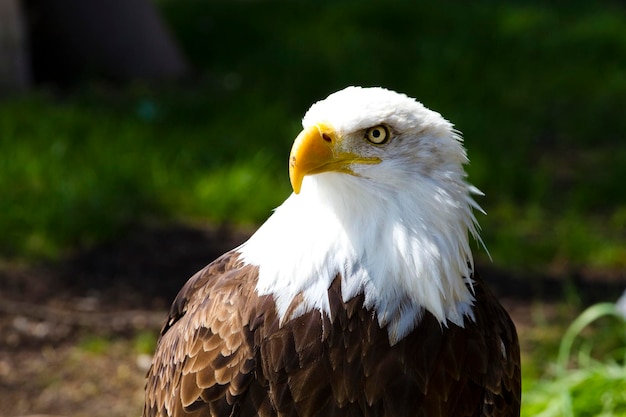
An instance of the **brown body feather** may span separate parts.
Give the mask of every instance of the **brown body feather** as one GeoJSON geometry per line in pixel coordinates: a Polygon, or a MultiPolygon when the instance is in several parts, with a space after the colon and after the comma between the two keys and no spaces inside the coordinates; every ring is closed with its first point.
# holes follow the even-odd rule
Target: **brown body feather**
{"type": "Polygon", "coordinates": [[[145,417],[168,416],[261,416],[386,417],[424,416],[519,416],[520,398],[520,365],[518,341],[514,326],[508,315],[480,280],[474,276],[475,306],[475,321],[467,320],[464,328],[451,324],[443,327],[430,313],[425,313],[419,325],[409,335],[393,346],[389,345],[387,330],[380,328],[371,311],[363,309],[363,296],[358,296],[344,304],[341,297],[340,280],[336,279],[329,290],[331,316],[313,310],[280,326],[273,298],[256,294],[257,267],[241,264],[235,251],[223,256],[192,277],[177,296],[160,338],[146,386],[145,417]]]}

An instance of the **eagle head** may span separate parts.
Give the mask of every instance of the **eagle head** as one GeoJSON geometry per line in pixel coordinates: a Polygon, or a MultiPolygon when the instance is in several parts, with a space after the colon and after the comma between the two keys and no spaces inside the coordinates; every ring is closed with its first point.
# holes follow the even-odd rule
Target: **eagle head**
{"type": "Polygon", "coordinates": [[[294,142],[290,157],[290,177],[295,194],[299,193],[304,177],[325,172],[341,172],[366,178],[370,186],[394,189],[402,188],[405,181],[433,180],[440,181],[452,176],[465,177],[462,165],[468,162],[460,137],[440,114],[428,109],[415,100],[401,94],[381,88],[350,87],[333,94],[312,106],[303,119],[303,130],[294,142]]]}
{"type": "Polygon", "coordinates": [[[380,325],[387,327],[391,344],[400,340],[418,324],[424,311],[431,312],[444,326],[449,321],[461,326],[467,318],[472,319],[472,286],[473,259],[467,236],[471,235],[480,240],[473,209],[481,210],[471,195],[481,193],[467,182],[463,166],[468,160],[460,135],[446,119],[410,97],[382,88],[347,87],[314,104],[303,117],[303,131],[296,137],[289,159],[289,175],[294,192],[240,250],[243,260],[259,266],[258,293],[273,295],[283,322],[314,308],[324,312],[330,312],[327,291],[334,279],[341,279],[342,296],[345,301],[363,293],[366,307],[374,312],[380,325]]]}

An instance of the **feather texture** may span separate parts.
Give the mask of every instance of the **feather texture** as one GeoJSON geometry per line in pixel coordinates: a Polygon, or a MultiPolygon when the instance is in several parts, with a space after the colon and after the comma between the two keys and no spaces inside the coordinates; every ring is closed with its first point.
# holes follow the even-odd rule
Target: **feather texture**
{"type": "Polygon", "coordinates": [[[517,337],[511,320],[479,278],[474,275],[475,320],[462,327],[452,324],[443,328],[433,315],[426,312],[415,330],[391,347],[387,333],[373,317],[373,311],[365,307],[363,295],[356,296],[347,303],[343,302],[340,276],[333,281],[327,293],[332,305],[330,316],[315,309],[281,325],[272,296],[258,295],[255,290],[257,267],[242,264],[237,252],[225,255],[193,277],[179,294],[170,315],[172,319],[164,329],[148,376],[144,416],[239,416],[243,417],[298,416],[518,416],[520,401],[520,370],[517,337]],[[219,317],[229,316],[226,326],[219,317]],[[208,308],[215,314],[204,314],[208,308]]]}

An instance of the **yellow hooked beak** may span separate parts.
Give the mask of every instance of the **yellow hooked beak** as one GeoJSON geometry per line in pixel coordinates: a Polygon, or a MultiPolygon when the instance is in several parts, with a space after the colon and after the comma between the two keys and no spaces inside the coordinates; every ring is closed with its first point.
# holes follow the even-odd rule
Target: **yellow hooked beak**
{"type": "Polygon", "coordinates": [[[350,166],[354,164],[371,164],[380,162],[380,158],[363,157],[351,152],[341,151],[339,146],[343,139],[337,135],[334,129],[326,124],[320,123],[304,129],[295,140],[289,157],[289,171],[292,187],[296,195],[300,192],[304,176],[328,172],[340,172],[355,175],[350,166]]]}

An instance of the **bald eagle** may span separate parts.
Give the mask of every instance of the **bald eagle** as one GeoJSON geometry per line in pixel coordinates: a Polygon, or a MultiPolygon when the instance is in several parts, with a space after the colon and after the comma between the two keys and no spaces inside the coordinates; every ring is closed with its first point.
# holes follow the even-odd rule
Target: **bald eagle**
{"type": "Polygon", "coordinates": [[[314,104],[303,117],[303,130],[296,138],[288,163],[293,192],[247,242],[217,259],[191,278],[176,297],[160,337],[147,379],[143,416],[239,416],[244,417],[343,416],[520,416],[520,359],[516,330],[509,316],[474,270],[470,235],[480,241],[474,209],[481,210],[471,195],[481,193],[467,182],[463,166],[468,162],[459,133],[439,114],[403,94],[380,88],[348,87],[314,104]]]}

